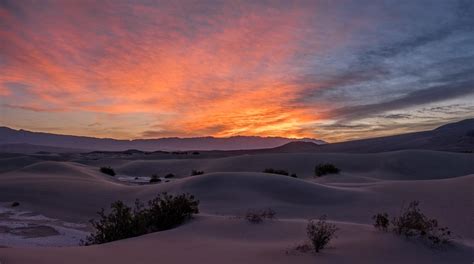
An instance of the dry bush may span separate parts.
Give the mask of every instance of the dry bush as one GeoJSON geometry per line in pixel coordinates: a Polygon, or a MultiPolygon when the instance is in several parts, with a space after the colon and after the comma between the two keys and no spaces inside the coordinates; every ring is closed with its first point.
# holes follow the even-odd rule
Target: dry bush
{"type": "Polygon", "coordinates": [[[165,175],[165,178],[169,179],[167,178],[173,178],[176,176],[172,173],[169,173],[165,175]]]}
{"type": "Polygon", "coordinates": [[[341,170],[334,165],[329,163],[323,163],[321,164],[316,165],[315,170],[315,176],[320,177],[327,174],[338,174],[340,171],[341,170]]]}
{"type": "Polygon", "coordinates": [[[251,223],[260,223],[264,221],[265,219],[269,219],[271,220],[276,218],[276,213],[273,209],[269,208],[261,210],[253,211],[255,210],[250,210],[246,213],[245,218],[245,219],[251,223]]]}
{"type": "Polygon", "coordinates": [[[287,170],[279,169],[267,168],[262,171],[265,173],[277,174],[282,175],[289,176],[289,174],[287,170]]]}
{"type": "Polygon", "coordinates": [[[445,244],[449,243],[451,234],[451,231],[446,227],[439,227],[436,219],[429,218],[423,214],[419,208],[419,201],[412,201],[407,207],[402,209],[400,216],[393,218],[392,223],[394,232],[399,235],[403,235],[408,238],[415,237],[422,239],[426,239],[434,246],[445,244]]]}
{"type": "Polygon", "coordinates": [[[106,214],[104,209],[98,212],[99,220],[90,220],[95,231],[87,237],[85,241],[81,241],[84,245],[101,244],[113,241],[137,236],[153,232],[170,229],[179,225],[191,218],[193,214],[199,213],[198,207],[199,201],[195,200],[194,196],[187,194],[183,194],[174,196],[164,193],[149,201],[147,207],[138,200],[136,200],[134,209],[130,208],[121,201],[112,202],[110,213],[106,214]]]}
{"type": "Polygon", "coordinates": [[[116,174],[114,170],[112,169],[114,168],[112,168],[108,166],[109,167],[102,167],[100,168],[100,172],[101,172],[108,175],[113,176],[117,175],[116,174]]]}
{"type": "Polygon", "coordinates": [[[201,175],[204,174],[204,171],[194,170],[191,171],[191,176],[201,175]]]}
{"type": "Polygon", "coordinates": [[[435,246],[440,246],[449,243],[451,238],[451,231],[446,227],[439,227],[437,219],[431,219],[421,212],[418,201],[412,201],[405,209],[403,206],[399,216],[395,217],[390,221],[387,213],[373,215],[373,219],[375,220],[374,227],[380,230],[387,231],[391,225],[392,232],[398,235],[402,235],[408,238],[417,238],[429,242],[430,245],[435,246]]]}
{"type": "Polygon", "coordinates": [[[379,230],[384,231],[388,231],[388,229],[390,222],[389,217],[387,213],[379,213],[373,216],[374,223],[374,227],[379,230]]]}
{"type": "Polygon", "coordinates": [[[152,183],[156,183],[161,182],[161,179],[159,178],[157,174],[153,174],[150,179],[149,182],[152,183]]]}
{"type": "Polygon", "coordinates": [[[335,237],[335,233],[338,229],[336,225],[326,222],[326,216],[322,216],[317,220],[309,220],[307,227],[307,234],[313,249],[316,253],[325,248],[331,239],[335,237]]]}

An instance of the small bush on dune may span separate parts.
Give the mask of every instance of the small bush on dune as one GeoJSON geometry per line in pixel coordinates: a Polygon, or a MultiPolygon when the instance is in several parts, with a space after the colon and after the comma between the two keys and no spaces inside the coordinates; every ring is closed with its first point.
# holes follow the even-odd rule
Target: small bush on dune
{"type": "Polygon", "coordinates": [[[20,203],[16,201],[14,202],[12,202],[11,207],[16,207],[20,206],[20,203]]]}
{"type": "Polygon", "coordinates": [[[204,174],[204,171],[194,170],[191,171],[191,176],[201,175],[204,174]]]}
{"type": "MultiPolygon", "coordinates": [[[[449,243],[451,238],[451,231],[446,227],[439,227],[436,219],[429,218],[423,214],[419,208],[419,201],[412,201],[406,208],[402,208],[402,213],[398,216],[393,218],[391,222],[393,232],[398,235],[402,235],[408,238],[417,238],[428,241],[433,246],[438,246],[449,243]]],[[[373,217],[376,221],[374,225],[375,227],[383,230],[387,230],[389,226],[388,219],[388,214],[384,213],[385,214],[378,214],[373,217]],[[385,228],[381,227],[385,226],[385,228]]]]}
{"type": "Polygon", "coordinates": [[[280,169],[267,168],[262,171],[265,173],[277,174],[282,175],[289,176],[289,175],[288,171],[281,169],[280,169]]]}
{"type": "Polygon", "coordinates": [[[316,253],[325,248],[332,238],[335,237],[335,232],[339,229],[333,224],[326,222],[326,216],[321,216],[317,221],[313,220],[310,220],[307,226],[307,234],[310,241],[313,249],[316,253]]]}
{"type": "Polygon", "coordinates": [[[147,207],[137,199],[133,210],[121,201],[112,202],[110,214],[106,214],[104,209],[98,212],[99,220],[91,220],[91,223],[95,230],[91,235],[89,235],[83,243],[85,245],[100,244],[122,239],[133,237],[153,232],[170,229],[179,225],[191,218],[193,214],[199,213],[198,207],[199,201],[195,200],[194,196],[187,194],[183,194],[175,196],[164,193],[149,201],[147,207]]]}
{"type": "Polygon", "coordinates": [[[251,210],[248,211],[245,216],[245,219],[251,223],[255,223],[255,224],[263,222],[266,219],[275,219],[276,213],[273,209],[269,208],[267,208],[267,209],[255,211],[251,210]]]}
{"type": "Polygon", "coordinates": [[[388,231],[388,229],[390,222],[387,213],[379,213],[375,215],[374,214],[373,218],[375,222],[374,225],[375,228],[380,230],[383,231],[388,231]]]}
{"type": "Polygon", "coordinates": [[[267,168],[262,171],[265,173],[276,174],[280,175],[289,176],[294,178],[298,178],[297,177],[296,173],[294,173],[290,174],[287,170],[279,169],[267,168]]]}
{"type": "Polygon", "coordinates": [[[449,242],[451,233],[447,227],[439,227],[437,219],[431,219],[427,217],[423,214],[419,208],[419,201],[412,201],[407,208],[404,208],[400,216],[393,218],[392,223],[394,227],[394,232],[399,235],[403,235],[406,237],[418,237],[423,239],[425,238],[434,245],[445,244],[449,242]]]}
{"type": "Polygon", "coordinates": [[[340,171],[341,170],[334,165],[329,163],[324,163],[322,164],[318,164],[315,168],[315,175],[319,177],[320,177],[327,174],[338,174],[340,171]]]}
{"type": "Polygon", "coordinates": [[[199,213],[198,207],[199,201],[195,200],[194,196],[192,195],[185,194],[174,196],[165,193],[148,202],[148,209],[146,209],[145,217],[148,223],[148,232],[155,232],[170,229],[178,225],[191,218],[193,214],[199,213]]]}
{"type": "Polygon", "coordinates": [[[157,174],[153,174],[150,179],[149,182],[152,183],[156,183],[161,182],[161,179],[159,178],[157,174]]]}
{"type": "Polygon", "coordinates": [[[101,172],[108,175],[113,176],[117,175],[116,174],[114,170],[112,169],[114,168],[108,167],[101,167],[100,169],[100,173],[101,172]]]}
{"type": "Polygon", "coordinates": [[[171,178],[175,177],[175,175],[171,173],[167,173],[169,174],[165,175],[165,178],[171,178]]]}

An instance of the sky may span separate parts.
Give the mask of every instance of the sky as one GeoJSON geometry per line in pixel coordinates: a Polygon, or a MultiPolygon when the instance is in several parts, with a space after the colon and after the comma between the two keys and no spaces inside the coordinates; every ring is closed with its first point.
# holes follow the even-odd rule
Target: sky
{"type": "Polygon", "coordinates": [[[431,129],[445,123],[474,117],[474,1],[414,0],[300,1],[122,1],[57,0],[53,1],[0,0],[0,126],[54,133],[125,139],[171,137],[190,137],[207,136],[226,137],[239,135],[256,136],[308,137],[334,142],[431,129]]]}

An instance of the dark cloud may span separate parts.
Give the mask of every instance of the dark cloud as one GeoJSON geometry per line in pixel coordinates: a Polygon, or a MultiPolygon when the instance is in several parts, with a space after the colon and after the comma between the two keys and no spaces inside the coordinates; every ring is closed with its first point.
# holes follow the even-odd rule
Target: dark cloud
{"type": "Polygon", "coordinates": [[[389,119],[409,119],[414,117],[413,115],[407,114],[390,114],[386,115],[382,115],[378,117],[389,119]]]}
{"type": "Polygon", "coordinates": [[[393,110],[397,110],[409,107],[451,99],[472,94],[474,94],[474,80],[466,81],[457,83],[453,83],[432,87],[425,89],[419,90],[409,93],[402,97],[394,100],[379,103],[362,105],[358,105],[340,108],[330,111],[328,115],[333,118],[340,119],[351,120],[366,118],[381,113],[393,110]]]}

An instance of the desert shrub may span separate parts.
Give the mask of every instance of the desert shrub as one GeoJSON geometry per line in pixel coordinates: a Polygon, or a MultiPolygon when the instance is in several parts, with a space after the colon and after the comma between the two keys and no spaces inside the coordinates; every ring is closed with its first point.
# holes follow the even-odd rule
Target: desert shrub
{"type": "Polygon", "coordinates": [[[165,178],[172,178],[176,176],[172,173],[169,173],[165,175],[165,178]]]}
{"type": "Polygon", "coordinates": [[[262,171],[265,173],[269,173],[283,175],[287,176],[289,175],[288,171],[281,169],[280,169],[267,168],[262,171]]]}
{"type": "Polygon", "coordinates": [[[158,176],[157,174],[153,174],[150,179],[149,181],[150,183],[154,183],[161,182],[161,180],[158,176]]]}
{"type": "Polygon", "coordinates": [[[245,219],[251,223],[260,223],[262,222],[266,219],[275,219],[276,213],[273,209],[269,208],[266,208],[268,209],[258,210],[259,211],[250,210],[246,213],[245,218],[245,219]]]}
{"type": "Polygon", "coordinates": [[[340,169],[335,166],[335,165],[328,163],[324,163],[316,165],[315,170],[315,175],[319,177],[320,177],[327,174],[336,174],[340,172],[340,169]]]}
{"type": "Polygon", "coordinates": [[[436,219],[429,218],[423,214],[419,208],[419,201],[412,201],[407,207],[402,209],[400,216],[393,218],[392,223],[394,232],[399,235],[403,235],[408,238],[415,237],[423,239],[428,239],[426,240],[435,246],[437,245],[446,244],[450,241],[451,231],[446,227],[439,227],[436,219]]]}
{"type": "Polygon", "coordinates": [[[114,168],[108,167],[101,167],[100,169],[100,173],[101,172],[108,175],[113,176],[117,175],[116,174],[114,170],[112,169],[114,168]]]}
{"type": "Polygon", "coordinates": [[[198,207],[199,201],[195,200],[194,196],[187,194],[183,194],[175,196],[164,193],[149,201],[147,207],[138,200],[136,200],[134,209],[130,208],[121,201],[112,202],[110,213],[106,214],[104,209],[98,212],[99,220],[91,220],[91,224],[95,230],[94,233],[90,234],[83,243],[85,245],[100,244],[122,239],[133,237],[153,232],[170,229],[179,225],[191,218],[193,214],[199,213],[198,207]]]}
{"type": "Polygon", "coordinates": [[[373,220],[375,221],[374,226],[377,229],[384,231],[388,231],[388,229],[390,222],[389,217],[387,213],[379,213],[373,216],[373,220]]]}
{"type": "Polygon", "coordinates": [[[16,207],[20,206],[20,203],[16,201],[11,203],[11,207],[16,207]]]}
{"type": "Polygon", "coordinates": [[[297,175],[294,173],[293,172],[290,176],[290,177],[297,178],[297,175]]]}
{"type": "Polygon", "coordinates": [[[333,224],[326,222],[326,216],[321,216],[317,221],[313,220],[309,220],[307,227],[307,234],[310,241],[312,247],[315,252],[319,252],[320,250],[324,249],[333,237],[335,237],[335,232],[339,229],[333,224]]]}
{"type": "Polygon", "coordinates": [[[198,207],[199,201],[195,200],[194,196],[186,194],[183,194],[175,196],[165,193],[148,202],[148,208],[146,211],[146,219],[148,222],[148,226],[149,232],[155,232],[170,229],[178,225],[191,218],[193,214],[199,213],[198,207]]]}
{"type": "Polygon", "coordinates": [[[191,171],[191,176],[201,175],[204,174],[204,171],[194,170],[191,171]]]}

